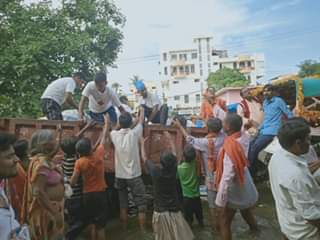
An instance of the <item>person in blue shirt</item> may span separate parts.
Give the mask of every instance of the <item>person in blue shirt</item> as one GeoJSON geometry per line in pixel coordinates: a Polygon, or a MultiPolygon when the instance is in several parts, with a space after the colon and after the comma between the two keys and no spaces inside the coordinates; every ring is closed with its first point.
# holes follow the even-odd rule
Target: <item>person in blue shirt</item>
{"type": "Polygon", "coordinates": [[[250,165],[250,170],[252,175],[255,176],[256,169],[257,165],[258,156],[259,152],[265,148],[268,144],[272,142],[278,131],[281,125],[283,120],[293,117],[293,115],[283,99],[275,95],[275,87],[270,84],[266,84],[263,90],[264,99],[263,106],[264,118],[262,123],[259,129],[259,133],[256,138],[251,141],[249,149],[248,158],[250,165]]]}

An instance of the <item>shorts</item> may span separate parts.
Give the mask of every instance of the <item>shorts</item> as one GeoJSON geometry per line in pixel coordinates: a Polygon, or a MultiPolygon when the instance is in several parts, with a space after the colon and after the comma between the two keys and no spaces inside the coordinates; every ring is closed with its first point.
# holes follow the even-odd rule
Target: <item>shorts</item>
{"type": "Polygon", "coordinates": [[[41,106],[43,114],[47,117],[48,120],[63,120],[63,118],[61,110],[61,106],[55,101],[52,99],[45,98],[41,99],[41,106]]]}
{"type": "Polygon", "coordinates": [[[141,177],[135,177],[137,178],[127,179],[115,178],[115,187],[118,191],[119,197],[120,207],[121,209],[126,208],[128,208],[128,189],[129,187],[131,191],[133,196],[133,200],[138,209],[139,212],[145,212],[146,210],[145,190],[145,186],[143,182],[141,177]]]}
{"type": "Polygon", "coordinates": [[[217,194],[217,192],[212,190],[208,190],[208,194],[207,196],[209,208],[215,208],[217,207],[215,203],[216,198],[217,194]]]}
{"type": "Polygon", "coordinates": [[[104,228],[106,224],[107,220],[107,211],[106,206],[107,202],[106,193],[105,191],[101,192],[94,192],[84,193],[83,196],[83,204],[84,216],[84,220],[86,224],[93,224],[97,226],[97,228],[104,228]]]}
{"type": "Polygon", "coordinates": [[[104,123],[104,114],[108,113],[109,116],[112,123],[117,123],[117,116],[115,108],[112,106],[105,111],[100,113],[96,113],[91,111],[88,113],[91,118],[92,119],[97,122],[102,123],[104,123]]]}

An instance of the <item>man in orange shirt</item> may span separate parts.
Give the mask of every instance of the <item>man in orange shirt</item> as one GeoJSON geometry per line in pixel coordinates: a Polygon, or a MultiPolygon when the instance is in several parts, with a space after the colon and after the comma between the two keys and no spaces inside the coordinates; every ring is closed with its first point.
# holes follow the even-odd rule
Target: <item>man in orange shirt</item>
{"type": "Polygon", "coordinates": [[[83,138],[78,141],[76,145],[76,150],[80,157],[76,162],[73,175],[70,180],[71,186],[77,183],[80,176],[83,178],[83,199],[84,219],[85,225],[90,225],[91,236],[90,239],[95,240],[106,240],[104,228],[106,224],[106,197],[105,190],[107,186],[104,177],[104,171],[105,143],[110,121],[109,117],[104,116],[105,123],[100,142],[95,151],[92,150],[91,143],[88,138],[83,138]]]}
{"type": "Polygon", "coordinates": [[[201,106],[200,113],[200,117],[205,121],[209,120],[208,119],[213,117],[218,118],[223,121],[225,117],[227,109],[226,108],[226,102],[222,99],[219,98],[215,96],[216,90],[212,87],[207,88],[207,89],[203,95],[204,96],[204,100],[201,106]]]}

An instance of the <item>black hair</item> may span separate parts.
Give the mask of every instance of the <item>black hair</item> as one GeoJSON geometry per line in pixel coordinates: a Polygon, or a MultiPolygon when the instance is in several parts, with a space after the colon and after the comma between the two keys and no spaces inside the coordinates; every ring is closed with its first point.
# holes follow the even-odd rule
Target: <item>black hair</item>
{"type": "Polygon", "coordinates": [[[94,79],[95,83],[107,82],[106,81],[106,74],[102,72],[100,72],[95,75],[95,81],[94,79]]]}
{"type": "Polygon", "coordinates": [[[130,113],[126,112],[123,113],[122,112],[119,118],[119,124],[121,128],[130,128],[132,124],[132,117],[130,113]]]}
{"type": "Polygon", "coordinates": [[[73,77],[78,77],[82,80],[85,80],[84,74],[80,72],[75,72],[74,74],[73,72],[73,77]]]}
{"type": "Polygon", "coordinates": [[[240,96],[243,97],[243,93],[245,90],[249,90],[248,87],[243,87],[240,91],[240,96]]]}
{"type": "Polygon", "coordinates": [[[120,96],[119,99],[121,103],[125,104],[128,100],[128,98],[124,95],[122,96],[120,96]]]}
{"type": "Polygon", "coordinates": [[[283,123],[278,132],[278,136],[279,142],[282,147],[287,150],[294,145],[294,143],[298,140],[304,140],[310,133],[310,128],[307,122],[304,118],[299,117],[295,117],[291,119],[290,119],[283,123]]]}
{"type": "Polygon", "coordinates": [[[76,154],[76,146],[78,139],[77,137],[73,136],[71,137],[70,137],[63,139],[60,145],[60,146],[62,150],[67,156],[68,157],[70,157],[76,154]]]}
{"type": "Polygon", "coordinates": [[[92,148],[90,139],[86,138],[81,138],[76,144],[76,152],[81,156],[89,156],[91,153],[92,148]]]}
{"type": "Polygon", "coordinates": [[[177,159],[175,155],[171,152],[170,151],[166,151],[162,153],[161,152],[160,158],[161,172],[162,176],[172,176],[176,175],[177,167],[177,159]]]}
{"type": "Polygon", "coordinates": [[[225,122],[228,124],[232,131],[237,132],[241,131],[242,126],[243,122],[241,116],[237,115],[239,114],[233,113],[227,113],[226,117],[225,118],[225,122]]]}
{"type": "Polygon", "coordinates": [[[190,162],[195,160],[196,154],[195,148],[191,145],[190,144],[186,144],[183,150],[183,153],[184,159],[186,162],[190,162]]]}
{"type": "Polygon", "coordinates": [[[187,121],[185,117],[180,115],[178,115],[174,118],[176,118],[176,120],[178,120],[182,127],[185,128],[187,127],[187,121]]]}
{"type": "Polygon", "coordinates": [[[16,137],[12,134],[11,134],[4,132],[0,132],[0,149],[1,151],[5,151],[9,149],[14,143],[16,141],[16,137]]]}
{"type": "Polygon", "coordinates": [[[266,84],[263,88],[263,90],[267,90],[266,89],[273,92],[275,91],[275,87],[271,84],[266,84]]]}
{"type": "Polygon", "coordinates": [[[20,159],[21,159],[26,156],[28,155],[28,151],[29,145],[28,141],[25,139],[20,139],[16,141],[15,141],[13,145],[16,156],[20,159]]]}
{"type": "Polygon", "coordinates": [[[209,132],[219,133],[221,131],[222,127],[222,121],[218,118],[210,118],[208,119],[206,124],[209,132]]]}

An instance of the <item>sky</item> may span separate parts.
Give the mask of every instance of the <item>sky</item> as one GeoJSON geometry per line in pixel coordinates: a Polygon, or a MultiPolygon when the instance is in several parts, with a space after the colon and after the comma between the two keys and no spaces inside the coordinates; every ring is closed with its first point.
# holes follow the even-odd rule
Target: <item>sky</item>
{"type": "Polygon", "coordinates": [[[108,78],[110,82],[117,82],[121,84],[124,91],[127,92],[129,79],[134,75],[146,80],[159,81],[159,54],[164,50],[193,48],[193,38],[200,36],[213,36],[213,48],[218,49],[225,49],[229,51],[229,56],[244,53],[264,53],[265,58],[266,75],[263,82],[278,75],[296,72],[298,64],[307,59],[313,59],[320,60],[320,1],[316,0],[133,0],[114,0],[115,4],[126,17],[126,23],[122,30],[124,35],[122,50],[115,64],[118,68],[108,68],[108,78]]]}

